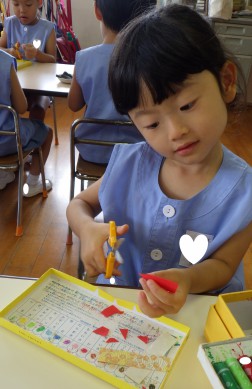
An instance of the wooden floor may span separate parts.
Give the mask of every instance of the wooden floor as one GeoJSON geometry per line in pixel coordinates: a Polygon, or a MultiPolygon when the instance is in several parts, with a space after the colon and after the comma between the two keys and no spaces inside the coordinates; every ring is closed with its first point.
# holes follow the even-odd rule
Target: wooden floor
{"type": "MultiPolygon", "coordinates": [[[[54,186],[47,199],[43,200],[40,196],[28,199],[24,197],[23,214],[24,235],[20,238],[15,237],[17,194],[17,179],[0,192],[0,274],[30,277],[38,277],[51,267],[55,268],[72,275],[77,276],[78,250],[78,239],[74,237],[73,246],[66,246],[67,224],[65,212],[69,199],[69,128],[74,119],[81,116],[81,113],[74,114],[68,109],[64,98],[56,98],[57,119],[59,132],[59,146],[53,145],[46,166],[46,177],[52,180],[54,186]]],[[[252,108],[247,113],[242,115],[238,124],[232,122],[223,137],[223,143],[233,151],[245,159],[252,165],[252,108]]],[[[247,288],[252,289],[252,244],[244,259],[246,284],[247,288]]],[[[45,122],[52,126],[52,113],[49,109],[45,122]]]]}

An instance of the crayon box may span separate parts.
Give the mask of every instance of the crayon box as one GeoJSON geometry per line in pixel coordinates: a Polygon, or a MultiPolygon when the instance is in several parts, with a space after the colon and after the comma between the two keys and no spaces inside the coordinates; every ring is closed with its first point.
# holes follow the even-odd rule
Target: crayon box
{"type": "Polygon", "coordinates": [[[219,295],[217,299],[216,304],[211,306],[209,310],[204,332],[205,337],[208,342],[212,342],[219,341],[248,336],[252,335],[252,290],[245,291],[223,294],[219,295]]]}
{"type": "Polygon", "coordinates": [[[224,341],[201,344],[199,347],[197,356],[211,384],[214,389],[233,388],[244,388],[248,389],[252,388],[252,336],[232,339],[224,341]],[[248,363],[244,360],[250,361],[248,363]]]}

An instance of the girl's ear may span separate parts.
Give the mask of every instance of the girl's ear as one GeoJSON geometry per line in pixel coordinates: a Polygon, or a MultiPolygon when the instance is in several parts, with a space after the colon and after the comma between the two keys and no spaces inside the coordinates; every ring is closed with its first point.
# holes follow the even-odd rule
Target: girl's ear
{"type": "Polygon", "coordinates": [[[236,83],[237,85],[237,69],[236,65],[232,62],[230,61],[226,61],[222,68],[221,73],[221,80],[223,91],[223,97],[225,102],[227,103],[231,103],[234,99],[236,95],[237,88],[236,83]]]}
{"type": "Polygon", "coordinates": [[[41,8],[43,5],[43,0],[38,0],[38,8],[41,8]]]}
{"type": "Polygon", "coordinates": [[[95,15],[98,21],[102,21],[103,19],[102,15],[99,8],[97,7],[96,2],[95,0],[94,5],[94,7],[95,15]]]}

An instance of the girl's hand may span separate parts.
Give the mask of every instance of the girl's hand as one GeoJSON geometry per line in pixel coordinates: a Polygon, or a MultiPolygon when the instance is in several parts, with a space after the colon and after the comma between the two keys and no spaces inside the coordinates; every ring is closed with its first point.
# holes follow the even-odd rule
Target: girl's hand
{"type": "Polygon", "coordinates": [[[37,48],[35,48],[33,44],[29,43],[27,44],[22,44],[22,47],[24,51],[25,55],[25,57],[29,60],[30,60],[36,57],[37,53],[37,48]]]}
{"type": "Polygon", "coordinates": [[[13,48],[9,48],[9,49],[5,51],[7,52],[11,55],[15,57],[17,59],[22,59],[22,56],[19,50],[14,47],[13,48]]]}
{"type": "Polygon", "coordinates": [[[147,281],[142,278],[140,279],[140,283],[144,291],[140,291],[138,297],[138,304],[140,308],[143,313],[150,317],[159,317],[163,315],[170,314],[175,314],[181,309],[185,302],[190,289],[190,281],[186,275],[185,271],[181,269],[171,269],[163,271],[155,272],[153,274],[163,278],[169,279],[178,283],[178,287],[175,293],[171,293],[160,287],[155,281],[151,280],[147,280],[147,281]]]}
{"type": "MultiPolygon", "coordinates": [[[[93,277],[106,272],[106,258],[104,255],[103,244],[108,240],[109,236],[109,223],[100,223],[92,221],[87,223],[85,230],[80,236],[81,246],[81,258],[84,264],[85,270],[89,277],[93,277]]],[[[128,231],[128,225],[125,225],[117,227],[117,235],[120,236],[124,234],[128,231]]],[[[116,268],[120,265],[116,262],[113,271],[113,275],[118,276],[122,273],[116,268]]]]}

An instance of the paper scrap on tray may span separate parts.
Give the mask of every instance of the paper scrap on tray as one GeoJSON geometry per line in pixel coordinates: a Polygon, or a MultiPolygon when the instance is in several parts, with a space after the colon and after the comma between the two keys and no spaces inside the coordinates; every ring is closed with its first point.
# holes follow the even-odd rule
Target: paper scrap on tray
{"type": "Polygon", "coordinates": [[[106,348],[102,348],[99,350],[98,359],[97,357],[98,362],[102,362],[116,365],[134,367],[141,369],[153,370],[160,371],[168,371],[170,367],[170,358],[161,356],[152,355],[140,354],[133,352],[117,350],[114,350],[106,348]]]}
{"type": "Polygon", "coordinates": [[[150,354],[160,356],[166,356],[169,351],[175,344],[177,340],[176,338],[168,333],[164,333],[158,337],[155,341],[149,344],[146,350],[147,353],[150,354]]]}
{"type": "Polygon", "coordinates": [[[139,385],[147,376],[149,373],[150,375],[150,371],[145,369],[141,369],[133,367],[130,367],[126,369],[125,374],[128,377],[132,380],[139,385]]]}

